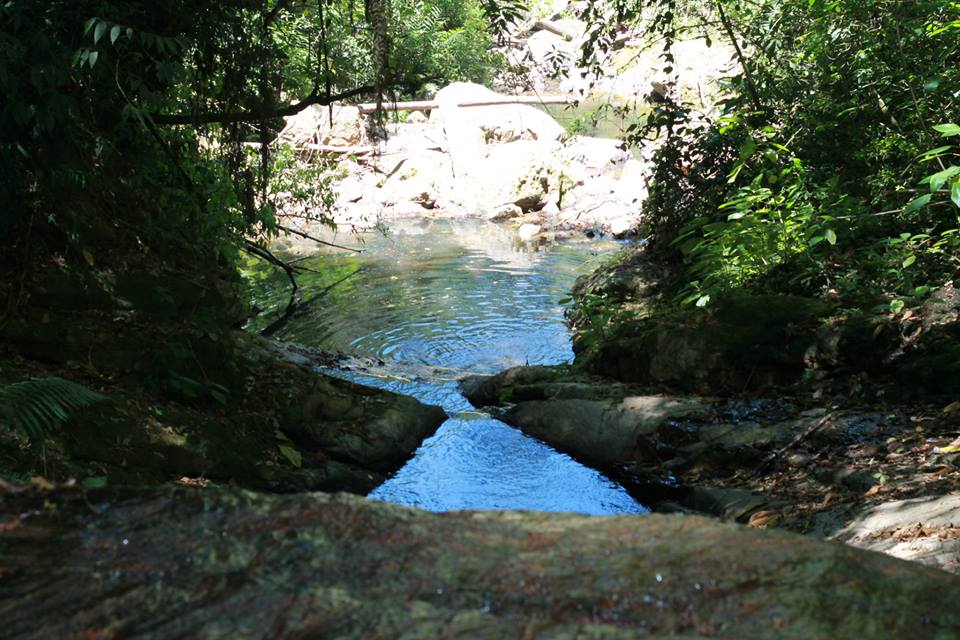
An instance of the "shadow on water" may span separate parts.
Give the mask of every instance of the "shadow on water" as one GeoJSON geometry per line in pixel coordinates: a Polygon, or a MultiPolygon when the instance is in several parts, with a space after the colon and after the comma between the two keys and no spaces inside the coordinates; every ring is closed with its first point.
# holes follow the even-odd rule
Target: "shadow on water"
{"type": "MultiPolygon", "coordinates": [[[[571,361],[573,355],[559,300],[566,295],[578,275],[588,271],[618,246],[613,242],[561,243],[545,247],[525,247],[509,230],[477,220],[417,221],[394,227],[388,235],[367,235],[363,253],[358,255],[328,250],[304,264],[320,272],[305,278],[306,287],[318,291],[339,280],[343,281],[283,328],[278,337],[357,356],[390,361],[392,376],[386,379],[345,371],[327,373],[411,396],[443,407],[450,417],[401,470],[370,494],[374,498],[439,511],[457,509],[531,509],[595,514],[642,513],[648,511],[611,480],[472,407],[459,391],[455,379],[471,373],[492,373],[520,364],[557,364],[571,361]]],[[[282,306],[286,292],[279,275],[255,269],[250,272],[253,295],[261,308],[282,306]]]]}

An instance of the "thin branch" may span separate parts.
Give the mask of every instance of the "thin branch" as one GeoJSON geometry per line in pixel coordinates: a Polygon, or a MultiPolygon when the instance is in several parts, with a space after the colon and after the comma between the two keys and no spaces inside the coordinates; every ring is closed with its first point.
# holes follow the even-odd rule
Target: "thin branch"
{"type": "Polygon", "coordinates": [[[756,110],[761,112],[764,111],[763,104],[760,99],[759,94],[746,58],[738,41],[731,22],[723,8],[721,0],[716,0],[715,5],[717,9],[720,20],[729,39],[735,50],[739,62],[744,72],[744,76],[750,96],[756,110]]]}
{"type": "Polygon", "coordinates": [[[320,290],[318,293],[307,300],[287,308],[282,316],[260,331],[260,335],[268,337],[274,334],[292,319],[300,314],[308,307],[328,294],[335,287],[349,279],[359,274],[364,268],[360,267],[354,271],[320,290]]]}
{"type": "Polygon", "coordinates": [[[189,114],[154,114],[150,116],[154,123],[161,125],[180,125],[225,124],[243,122],[253,122],[289,116],[294,115],[312,105],[326,105],[353,97],[370,93],[374,87],[364,86],[331,95],[322,95],[316,89],[308,96],[299,102],[280,108],[263,108],[259,110],[224,113],[220,112],[189,114]]]}
{"type": "Polygon", "coordinates": [[[254,243],[248,239],[244,239],[241,249],[252,255],[260,258],[275,266],[279,267],[284,270],[292,286],[292,288],[289,300],[284,314],[291,313],[296,306],[296,295],[299,289],[295,274],[295,268],[291,265],[277,257],[267,249],[254,243]]]}
{"type": "Polygon", "coordinates": [[[320,239],[307,233],[278,224],[275,224],[277,228],[287,233],[293,234],[306,239],[313,241],[317,243],[335,248],[346,250],[358,253],[363,253],[363,249],[354,248],[341,245],[320,239]]]}

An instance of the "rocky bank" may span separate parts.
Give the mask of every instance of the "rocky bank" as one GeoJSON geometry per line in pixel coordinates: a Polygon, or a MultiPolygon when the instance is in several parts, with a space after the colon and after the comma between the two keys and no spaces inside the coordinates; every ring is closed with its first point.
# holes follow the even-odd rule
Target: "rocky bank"
{"type": "Polygon", "coordinates": [[[0,609],[6,637],[411,638],[611,638],[658,637],[699,638],[954,638],[960,629],[954,604],[960,592],[955,576],[869,552],[781,532],[751,530],[703,518],[656,515],[639,518],[594,518],[559,514],[462,512],[438,515],[341,495],[266,496],[233,491],[159,490],[136,492],[28,491],[7,487],[0,495],[0,609]]]}
{"type": "Polygon", "coordinates": [[[827,303],[799,297],[745,294],[716,301],[710,308],[663,312],[654,269],[642,249],[581,281],[578,292],[579,306],[572,311],[578,355],[573,367],[518,367],[491,377],[466,378],[463,391],[475,406],[489,408],[504,421],[607,473],[656,510],[704,513],[761,527],[781,527],[881,551],[960,572],[960,457],[958,446],[957,360],[943,356],[955,349],[958,327],[957,297],[951,283],[934,295],[920,313],[904,318],[888,313],[843,313],[827,303]]]}

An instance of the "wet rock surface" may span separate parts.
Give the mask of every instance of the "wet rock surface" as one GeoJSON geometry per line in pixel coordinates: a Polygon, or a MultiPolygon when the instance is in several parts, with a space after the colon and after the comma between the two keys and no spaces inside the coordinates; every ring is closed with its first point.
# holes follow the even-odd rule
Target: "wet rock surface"
{"type": "Polygon", "coordinates": [[[121,637],[611,638],[647,636],[753,638],[954,638],[960,630],[960,619],[954,606],[960,587],[954,576],[885,556],[781,532],[755,530],[689,516],[593,518],[559,514],[499,512],[433,514],[342,495],[267,496],[223,490],[77,491],[34,492],[8,487],[0,499],[0,609],[6,638],[121,637]]]}
{"type": "Polygon", "coordinates": [[[648,387],[611,382],[568,367],[518,367],[487,378],[467,378],[463,383],[464,393],[477,406],[495,405],[500,419],[602,471],[656,511],[701,513],[762,528],[778,527],[841,541],[956,572],[960,569],[960,518],[950,506],[960,494],[960,467],[950,453],[956,431],[951,416],[929,405],[891,405],[882,413],[851,404],[827,406],[801,397],[745,400],[663,395],[648,387]]]}

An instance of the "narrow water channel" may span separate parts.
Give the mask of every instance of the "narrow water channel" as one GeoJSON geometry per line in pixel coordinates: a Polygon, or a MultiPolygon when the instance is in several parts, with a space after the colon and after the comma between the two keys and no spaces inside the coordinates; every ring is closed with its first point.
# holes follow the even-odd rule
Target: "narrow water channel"
{"type": "MultiPolygon", "coordinates": [[[[285,327],[278,337],[353,355],[383,360],[390,374],[373,376],[345,371],[326,372],[415,397],[426,403],[441,405],[450,417],[401,470],[370,494],[372,498],[439,511],[461,509],[525,509],[603,514],[643,513],[648,511],[616,484],[595,471],[479,411],[460,394],[456,380],[464,375],[493,373],[520,364],[556,364],[570,361],[573,355],[559,300],[566,296],[577,276],[590,270],[617,246],[610,242],[570,242],[535,248],[519,243],[512,232],[479,220],[438,220],[394,225],[388,234],[365,236],[361,255],[329,250],[303,264],[319,271],[308,276],[310,289],[319,290],[336,282],[316,304],[285,327]]],[[[277,292],[283,292],[282,281],[262,272],[253,272],[265,279],[254,288],[262,296],[261,307],[275,305],[277,292]]],[[[354,239],[341,234],[337,241],[350,242],[354,239]]]]}

